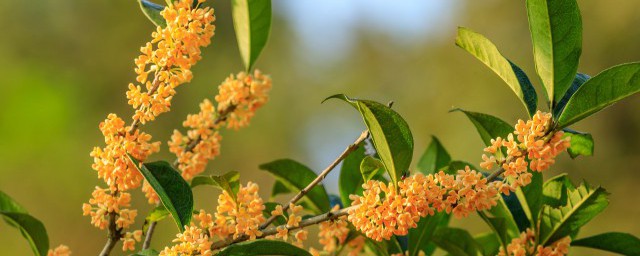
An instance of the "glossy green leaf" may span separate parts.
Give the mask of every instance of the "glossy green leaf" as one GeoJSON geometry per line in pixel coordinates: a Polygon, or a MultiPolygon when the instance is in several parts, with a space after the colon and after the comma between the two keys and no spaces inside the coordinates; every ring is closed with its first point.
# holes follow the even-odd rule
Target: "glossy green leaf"
{"type": "Polygon", "coordinates": [[[275,196],[282,194],[286,194],[293,193],[293,191],[289,190],[289,188],[281,182],[277,180],[276,180],[273,186],[271,196],[270,198],[274,200],[275,196]]]}
{"type": "Polygon", "coordinates": [[[6,212],[27,213],[26,209],[21,206],[17,202],[4,192],[0,191],[0,211],[6,212]]]}
{"type": "MultiPolygon", "coordinates": [[[[49,241],[48,237],[47,232],[43,224],[37,219],[28,214],[24,213],[16,212],[0,211],[0,215],[4,217],[5,220],[13,226],[19,229],[23,237],[27,240],[35,255],[40,256],[46,256],[49,249],[49,241]]],[[[3,232],[4,235],[7,232],[3,232]]]]}
{"type": "Polygon", "coordinates": [[[445,167],[450,163],[451,159],[450,155],[435,136],[432,136],[432,140],[426,150],[423,154],[418,162],[417,166],[418,170],[424,174],[430,174],[435,173],[441,169],[445,167]]]}
{"type": "Polygon", "coordinates": [[[474,237],[475,241],[480,245],[481,253],[482,255],[487,256],[493,256],[498,254],[501,244],[497,236],[492,232],[488,232],[483,234],[475,235],[474,237]]]}
{"type": "Polygon", "coordinates": [[[234,27],[238,45],[246,70],[251,70],[252,67],[266,44],[270,32],[271,20],[271,0],[232,0],[232,12],[234,27]]]}
{"type": "Polygon", "coordinates": [[[603,71],[585,82],[574,94],[569,100],[563,111],[558,118],[558,128],[564,128],[578,121],[599,111],[612,104],[636,93],[640,91],[640,62],[630,63],[615,66],[603,71]]]}
{"type": "Polygon", "coordinates": [[[531,117],[536,111],[537,99],[537,95],[534,88],[526,74],[516,65],[503,56],[492,42],[482,35],[464,27],[459,27],[456,39],[456,45],[465,50],[482,62],[496,73],[512,90],[516,94],[523,104],[531,117]]]}
{"type": "Polygon", "coordinates": [[[563,206],[567,204],[568,192],[575,190],[575,186],[571,182],[567,174],[565,173],[552,178],[546,181],[543,186],[543,204],[556,208],[563,206]]]}
{"type": "Polygon", "coordinates": [[[212,175],[208,176],[198,176],[194,177],[191,183],[192,188],[203,185],[209,185],[220,189],[226,191],[235,201],[240,185],[239,178],[240,176],[238,172],[234,171],[230,171],[223,175],[217,176],[212,175]]]}
{"type": "Polygon", "coordinates": [[[582,23],[579,8],[576,0],[527,0],[526,2],[530,29],[534,52],[534,58],[536,70],[544,85],[550,102],[558,102],[569,88],[576,74],[582,49],[582,23]]]}
{"type": "Polygon", "coordinates": [[[553,114],[554,118],[556,118],[561,114],[569,100],[575,93],[587,80],[591,78],[589,75],[578,73],[574,79],[571,85],[565,94],[558,102],[558,103],[553,106],[553,114]]]}
{"type": "Polygon", "coordinates": [[[571,146],[567,150],[571,158],[575,158],[581,155],[586,156],[592,156],[594,151],[594,142],[591,134],[587,133],[583,133],[564,128],[563,131],[565,131],[565,137],[571,137],[571,146]]]}
{"type": "Polygon", "coordinates": [[[519,229],[514,217],[509,209],[506,204],[502,196],[498,201],[497,205],[486,211],[479,211],[478,213],[479,215],[497,236],[501,245],[505,246],[509,244],[513,238],[516,238],[520,233],[519,229]]]}
{"type": "Polygon", "coordinates": [[[475,256],[480,252],[480,247],[472,236],[466,230],[455,228],[451,228],[445,227],[443,228],[438,228],[435,233],[432,237],[432,241],[437,244],[437,246],[454,256],[475,256]]]}
{"type": "MultiPolygon", "coordinates": [[[[314,180],[318,176],[310,169],[302,164],[290,159],[282,159],[260,165],[259,168],[270,173],[281,183],[291,191],[299,192],[314,180]]],[[[302,201],[307,202],[310,210],[317,214],[321,214],[330,210],[329,198],[323,184],[318,184],[305,195],[302,199],[302,201]]]]}
{"type": "Polygon", "coordinates": [[[520,188],[516,191],[516,195],[530,223],[537,223],[538,216],[541,209],[543,200],[542,196],[543,184],[543,176],[541,172],[536,172],[528,171],[532,174],[531,183],[528,185],[520,188]]]}
{"type": "Polygon", "coordinates": [[[132,256],[155,256],[159,255],[159,252],[153,249],[145,249],[133,254],[129,255],[132,256]]]}
{"type": "Polygon", "coordinates": [[[475,166],[469,163],[468,162],[455,160],[456,161],[451,161],[446,167],[439,169],[443,171],[447,174],[454,175],[458,173],[458,170],[464,170],[468,166],[471,170],[475,170],[480,171],[475,166]]]}
{"type": "Polygon", "coordinates": [[[373,144],[380,159],[383,163],[393,183],[396,183],[409,168],[412,158],[414,144],[411,132],[405,120],[396,112],[387,106],[370,100],[363,100],[351,99],[341,93],[327,98],[325,101],[329,99],[334,98],[343,100],[351,105],[359,111],[371,135],[373,144]]]}
{"type": "Polygon", "coordinates": [[[138,0],[139,5],[141,9],[144,14],[154,25],[159,26],[163,28],[167,25],[166,21],[162,15],[160,13],[165,7],[147,0],[138,0]]]}
{"type": "Polygon", "coordinates": [[[597,249],[617,253],[623,255],[640,255],[640,240],[639,238],[627,233],[613,232],[605,233],[585,238],[582,238],[571,242],[571,246],[579,246],[597,249]]]}
{"type": "Polygon", "coordinates": [[[168,162],[162,161],[142,164],[130,155],[129,158],[138,169],[157,194],[165,208],[170,212],[176,224],[181,231],[184,231],[185,225],[189,225],[191,221],[193,210],[193,197],[191,189],[189,185],[175,169],[168,162]]]}
{"type": "Polygon", "coordinates": [[[437,227],[445,227],[449,225],[450,215],[443,211],[442,212],[438,212],[431,216],[428,216],[421,218],[417,225],[417,227],[409,230],[408,238],[409,240],[408,247],[410,256],[414,256],[418,255],[421,250],[427,255],[431,255],[436,248],[436,244],[431,241],[433,235],[437,227]]]}
{"type": "Polygon", "coordinates": [[[585,183],[569,193],[567,200],[567,205],[557,208],[553,208],[549,206],[544,206],[540,217],[539,240],[542,245],[549,245],[563,237],[574,234],[581,227],[587,223],[606,208],[608,204],[607,193],[603,188],[599,187],[594,189],[590,188],[585,183]]]}
{"type": "Polygon", "coordinates": [[[281,241],[262,239],[258,239],[260,240],[255,240],[231,245],[227,247],[221,251],[216,255],[221,256],[243,256],[266,255],[291,255],[310,256],[311,254],[305,250],[286,242],[281,241]]]}
{"type": "Polygon", "coordinates": [[[508,134],[514,132],[514,127],[508,123],[494,116],[486,114],[474,112],[466,111],[462,109],[456,108],[458,109],[452,109],[451,112],[455,111],[459,111],[464,113],[475,126],[482,140],[486,146],[491,145],[491,139],[495,139],[497,137],[506,138],[508,134]]]}
{"type": "Polygon", "coordinates": [[[357,149],[351,152],[342,162],[339,179],[339,184],[340,197],[344,205],[351,205],[351,201],[348,196],[352,194],[361,195],[363,180],[362,176],[360,172],[360,165],[362,160],[365,156],[365,149],[364,144],[360,144],[357,149]]]}
{"type": "Polygon", "coordinates": [[[376,176],[382,175],[385,171],[385,168],[382,162],[378,159],[374,158],[370,156],[365,156],[362,161],[360,165],[360,169],[363,180],[365,183],[372,179],[376,176]]]}

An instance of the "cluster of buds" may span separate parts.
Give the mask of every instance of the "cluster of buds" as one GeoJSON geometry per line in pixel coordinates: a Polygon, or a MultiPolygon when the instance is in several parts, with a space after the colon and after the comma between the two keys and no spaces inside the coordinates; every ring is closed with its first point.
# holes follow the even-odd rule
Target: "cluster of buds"
{"type": "Polygon", "coordinates": [[[54,249],[50,249],[47,254],[47,256],[67,256],[71,255],[71,251],[70,250],[67,246],[63,245],[60,245],[54,249]]]}
{"type": "Polygon", "coordinates": [[[83,216],[91,216],[91,223],[96,227],[103,229],[108,228],[109,222],[110,214],[114,214],[117,218],[115,222],[117,228],[128,228],[133,223],[135,218],[137,215],[137,210],[131,210],[124,207],[130,207],[131,197],[129,193],[123,192],[114,193],[114,192],[107,189],[96,187],[92,194],[92,197],[88,203],[83,204],[83,216]]]}
{"type": "Polygon", "coordinates": [[[555,242],[550,246],[545,247],[542,245],[536,245],[535,241],[536,235],[531,229],[527,229],[525,232],[521,233],[519,237],[515,238],[508,244],[506,249],[501,247],[498,256],[563,256],[568,254],[571,238],[567,236],[555,242]]]}

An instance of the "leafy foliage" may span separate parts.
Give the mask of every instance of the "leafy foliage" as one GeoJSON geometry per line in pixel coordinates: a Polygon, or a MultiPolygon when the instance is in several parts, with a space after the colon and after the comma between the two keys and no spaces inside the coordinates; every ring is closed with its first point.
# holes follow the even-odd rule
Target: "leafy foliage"
{"type": "Polygon", "coordinates": [[[160,13],[164,8],[164,6],[160,5],[157,4],[147,0],[138,0],[139,5],[142,11],[147,18],[156,26],[162,27],[163,28],[167,26],[166,21],[162,15],[160,13]]]}
{"type": "Polygon", "coordinates": [[[371,156],[365,156],[360,165],[360,169],[362,176],[363,180],[365,183],[370,180],[375,178],[376,176],[380,176],[384,174],[385,170],[385,168],[383,164],[380,160],[375,158],[371,156]]]}
{"type": "Polygon", "coordinates": [[[263,48],[266,44],[269,35],[271,23],[271,0],[232,0],[232,13],[235,31],[239,49],[245,66],[247,71],[251,70],[263,48]]]}
{"type": "Polygon", "coordinates": [[[163,161],[141,164],[134,158],[129,155],[130,159],[138,169],[157,194],[165,208],[170,212],[176,224],[181,231],[184,231],[184,226],[190,224],[193,210],[193,195],[190,186],[172,166],[167,162],[163,161]]]}
{"type": "Polygon", "coordinates": [[[480,113],[463,110],[458,108],[450,111],[459,111],[464,113],[475,126],[484,144],[488,146],[491,145],[490,140],[494,138],[499,137],[505,138],[508,134],[514,131],[513,126],[497,117],[491,115],[480,113]]]}
{"type": "Polygon", "coordinates": [[[358,195],[362,195],[362,190],[363,178],[360,172],[360,165],[365,156],[365,148],[363,144],[360,144],[357,149],[353,151],[343,160],[340,171],[339,182],[340,197],[344,205],[349,205],[351,201],[348,196],[352,194],[358,195]]]}
{"type": "Polygon", "coordinates": [[[260,239],[236,244],[229,246],[217,254],[219,256],[226,256],[230,255],[239,256],[268,255],[298,255],[302,256],[306,255],[310,256],[311,254],[306,251],[291,244],[282,241],[268,240],[260,239]]]}
{"type": "Polygon", "coordinates": [[[418,162],[417,167],[419,171],[425,174],[429,174],[434,173],[443,168],[447,166],[451,161],[451,157],[438,139],[434,136],[432,136],[432,140],[427,149],[422,156],[418,162]]]}
{"type": "Polygon", "coordinates": [[[450,254],[454,256],[473,256],[477,255],[480,250],[480,246],[472,236],[466,230],[455,228],[438,228],[435,233],[432,240],[441,248],[448,252],[450,254]]]}
{"type": "Polygon", "coordinates": [[[639,238],[627,233],[614,232],[610,232],[576,240],[571,243],[572,246],[579,246],[593,248],[621,254],[624,255],[640,255],[640,240],[639,238]]]}
{"type": "Polygon", "coordinates": [[[588,156],[593,155],[594,147],[594,142],[591,134],[579,132],[564,128],[566,129],[562,129],[566,132],[565,135],[567,137],[571,137],[571,146],[567,150],[571,158],[575,158],[581,155],[588,156]]]}
{"type": "Polygon", "coordinates": [[[25,209],[19,205],[16,201],[11,198],[6,194],[0,190],[0,214],[6,222],[20,231],[23,237],[27,240],[35,255],[39,256],[47,255],[47,251],[49,248],[49,241],[47,232],[42,222],[27,213],[25,209]]]}
{"type": "Polygon", "coordinates": [[[202,185],[209,185],[220,189],[225,191],[235,200],[240,186],[239,179],[239,173],[235,171],[232,171],[220,176],[213,176],[215,175],[207,176],[200,176],[194,177],[191,183],[192,188],[202,185]]]}

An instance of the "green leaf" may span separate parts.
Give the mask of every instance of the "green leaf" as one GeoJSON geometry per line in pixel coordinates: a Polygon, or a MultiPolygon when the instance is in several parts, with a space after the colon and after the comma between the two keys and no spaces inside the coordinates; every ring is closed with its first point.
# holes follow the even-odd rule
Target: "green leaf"
{"type": "Polygon", "coordinates": [[[615,66],[603,71],[585,82],[574,94],[569,100],[563,111],[558,118],[558,128],[564,128],[586,117],[591,115],[624,98],[632,95],[640,91],[640,62],[630,63],[615,66]]]}
{"type": "Polygon", "coordinates": [[[0,211],[6,212],[27,213],[26,209],[25,209],[14,200],[8,195],[0,190],[0,211]]]}
{"type": "Polygon", "coordinates": [[[150,224],[151,223],[160,221],[164,219],[170,215],[169,211],[163,206],[161,205],[152,210],[146,217],[143,226],[142,231],[146,234],[147,231],[150,224]]]}
{"type": "Polygon", "coordinates": [[[138,0],[139,5],[142,11],[147,18],[155,25],[160,27],[165,28],[167,24],[165,19],[164,18],[160,13],[165,7],[152,2],[147,0],[138,0]]]}
{"type": "Polygon", "coordinates": [[[569,100],[575,93],[587,80],[591,78],[589,75],[578,73],[575,78],[570,87],[565,94],[553,108],[553,114],[554,118],[556,118],[561,114],[569,100]]]}
{"type": "Polygon", "coordinates": [[[491,145],[491,140],[497,137],[506,138],[508,134],[514,132],[514,127],[508,123],[494,116],[486,114],[474,112],[466,111],[462,109],[457,108],[450,111],[459,111],[464,113],[474,125],[476,128],[486,146],[491,145]]]}
{"type": "Polygon", "coordinates": [[[552,178],[545,182],[543,186],[543,204],[556,208],[563,206],[567,204],[568,191],[572,191],[575,190],[575,186],[571,182],[567,174],[565,173],[552,178]]]}
{"type": "Polygon", "coordinates": [[[516,65],[507,59],[499,52],[497,48],[492,42],[482,35],[464,27],[459,27],[456,39],[456,45],[465,50],[482,62],[496,73],[512,90],[522,102],[530,116],[534,115],[536,111],[537,99],[537,95],[534,88],[526,74],[516,65]]]}
{"type": "Polygon", "coordinates": [[[490,232],[489,232],[473,236],[475,240],[480,246],[481,251],[483,256],[493,256],[498,254],[501,244],[498,238],[495,233],[490,232]]]}
{"type": "MultiPolygon", "coordinates": [[[[263,214],[266,220],[267,219],[271,217],[271,213],[274,209],[275,211],[276,206],[281,204],[279,204],[274,202],[266,202],[265,204],[264,202],[265,209],[263,210],[263,214]]],[[[287,223],[287,221],[284,216],[279,216],[273,221],[274,225],[278,226],[283,225],[287,223]]],[[[289,213],[288,215],[288,211],[284,211],[283,213],[288,219],[289,213]]]]}
{"type": "Polygon", "coordinates": [[[232,0],[232,12],[234,27],[238,45],[242,58],[244,64],[247,71],[251,70],[252,67],[266,44],[269,35],[271,23],[271,0],[232,0]]]}
{"type": "Polygon", "coordinates": [[[575,233],[581,227],[587,223],[606,208],[608,204],[607,193],[603,188],[599,187],[592,189],[584,184],[569,193],[566,205],[559,208],[553,208],[549,206],[544,206],[542,212],[540,219],[539,237],[540,244],[547,246],[564,237],[575,233]]]}
{"type": "Polygon", "coordinates": [[[230,171],[220,176],[216,176],[212,175],[208,176],[198,176],[194,177],[191,183],[192,188],[202,185],[210,185],[217,188],[227,192],[235,201],[240,186],[239,179],[240,176],[238,172],[234,171],[230,171]]]}
{"type": "Polygon", "coordinates": [[[533,45],[536,70],[542,81],[546,89],[548,98],[551,103],[557,103],[569,88],[576,74],[582,49],[582,23],[579,9],[576,0],[527,0],[526,2],[530,29],[533,45]]]}
{"type": "Polygon", "coordinates": [[[471,235],[466,230],[455,228],[451,228],[446,227],[442,228],[438,228],[435,233],[432,237],[432,241],[438,245],[442,249],[454,256],[473,256],[477,255],[480,250],[480,247],[471,235]]]}
{"type": "Polygon", "coordinates": [[[571,146],[567,150],[571,158],[575,158],[581,155],[586,156],[592,156],[594,149],[594,142],[591,134],[587,133],[583,133],[575,131],[566,128],[562,130],[565,131],[564,137],[571,137],[571,146]]]}
{"type": "Polygon", "coordinates": [[[129,255],[132,256],[155,256],[159,255],[159,252],[153,249],[145,249],[133,254],[129,255]]]}
{"type": "Polygon", "coordinates": [[[469,163],[464,161],[460,161],[456,160],[457,161],[451,161],[448,166],[445,167],[440,169],[441,170],[445,172],[446,174],[455,175],[458,173],[458,170],[464,170],[467,165],[470,169],[480,171],[476,167],[469,163]]]}
{"type": "Polygon", "coordinates": [[[343,160],[342,165],[340,170],[339,185],[340,197],[344,205],[351,205],[351,201],[348,196],[352,194],[361,195],[363,180],[362,176],[360,172],[360,165],[362,160],[365,156],[365,149],[364,144],[360,144],[357,149],[353,151],[343,160]]]}
{"type": "Polygon", "coordinates": [[[338,94],[328,97],[325,101],[332,98],[341,99],[348,103],[358,110],[363,118],[372,138],[373,144],[389,175],[394,185],[408,169],[411,163],[414,145],[412,135],[407,123],[399,114],[387,106],[370,100],[363,100],[351,99],[343,94],[338,94]]]}
{"type": "Polygon", "coordinates": [[[543,184],[543,175],[539,172],[533,172],[530,170],[528,170],[532,175],[531,183],[528,185],[520,188],[516,191],[516,195],[527,217],[531,223],[537,223],[538,216],[541,209],[543,200],[542,196],[543,184]]]}
{"type": "Polygon", "coordinates": [[[258,239],[260,240],[255,240],[231,245],[221,251],[216,255],[221,256],[242,256],[265,255],[298,255],[302,256],[306,255],[308,256],[312,255],[305,250],[297,247],[291,244],[281,241],[262,239],[258,239]]]}
{"type": "Polygon", "coordinates": [[[274,200],[275,196],[282,194],[287,194],[292,193],[294,192],[288,189],[283,183],[277,180],[276,180],[273,186],[272,191],[270,198],[274,200]]]}
{"type": "Polygon", "coordinates": [[[486,211],[479,211],[478,214],[487,224],[496,235],[499,239],[502,246],[506,247],[510,243],[512,239],[518,237],[520,233],[519,228],[512,213],[507,206],[502,196],[498,201],[497,205],[486,211]]]}
{"type": "Polygon", "coordinates": [[[138,169],[157,194],[165,208],[170,212],[174,220],[180,231],[184,231],[184,226],[190,224],[193,211],[193,197],[191,189],[189,185],[173,167],[168,162],[162,161],[142,164],[130,155],[129,157],[133,163],[138,169]]]}
{"type": "Polygon", "coordinates": [[[21,231],[22,235],[29,243],[35,255],[40,256],[46,256],[49,249],[49,241],[47,233],[45,228],[43,224],[37,219],[28,214],[19,212],[0,211],[0,215],[4,216],[4,219],[13,226],[17,228],[21,231]]]}
{"type": "Polygon", "coordinates": [[[376,176],[380,176],[381,175],[385,172],[385,168],[383,164],[380,160],[370,156],[365,156],[360,165],[360,169],[363,180],[365,183],[372,179],[376,176]]]}
{"type": "Polygon", "coordinates": [[[579,246],[603,250],[620,254],[625,255],[640,255],[640,240],[639,238],[627,233],[613,232],[605,233],[585,238],[582,238],[571,242],[571,246],[579,246]]]}
{"type": "Polygon", "coordinates": [[[426,255],[431,255],[435,249],[436,245],[431,240],[437,227],[445,227],[449,225],[450,215],[443,211],[444,212],[438,212],[431,216],[428,216],[421,218],[417,225],[417,227],[409,230],[408,238],[409,240],[408,246],[410,256],[416,256],[421,251],[425,252],[426,255]]]}
{"type": "MultiPolygon", "coordinates": [[[[317,176],[312,170],[302,164],[290,159],[282,159],[260,165],[259,168],[270,173],[281,183],[291,191],[300,191],[313,181],[317,176]]],[[[330,210],[329,198],[323,185],[319,183],[302,198],[303,201],[308,203],[309,209],[316,214],[320,214],[330,210]]]]}
{"type": "Polygon", "coordinates": [[[430,144],[420,159],[417,165],[418,170],[424,174],[430,174],[435,173],[441,169],[445,167],[450,163],[451,159],[450,155],[435,136],[432,136],[432,140],[430,144]]]}

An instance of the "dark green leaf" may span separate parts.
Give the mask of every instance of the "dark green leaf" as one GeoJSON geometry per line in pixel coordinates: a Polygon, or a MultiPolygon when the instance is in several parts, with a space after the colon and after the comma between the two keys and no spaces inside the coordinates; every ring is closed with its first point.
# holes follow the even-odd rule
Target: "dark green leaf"
{"type": "Polygon", "coordinates": [[[435,173],[441,169],[447,166],[451,160],[451,158],[449,154],[436,137],[432,135],[432,140],[426,151],[424,152],[417,165],[419,171],[425,174],[430,174],[435,173]]]}
{"type": "Polygon", "coordinates": [[[275,196],[282,194],[287,194],[292,193],[294,192],[288,189],[283,183],[277,180],[276,180],[273,186],[272,191],[270,198],[274,200],[275,196]]]}
{"type": "MultiPolygon", "coordinates": [[[[317,176],[312,170],[302,164],[290,159],[282,159],[260,165],[259,168],[270,173],[281,183],[291,191],[300,191],[313,181],[317,176]]],[[[320,214],[330,210],[329,199],[325,189],[323,185],[318,184],[305,195],[302,200],[308,203],[309,209],[316,214],[320,214]]]]}
{"type": "Polygon", "coordinates": [[[564,109],[564,108],[569,100],[575,93],[587,80],[591,78],[589,75],[578,73],[575,78],[570,87],[562,98],[553,108],[553,114],[554,118],[556,118],[561,114],[564,109]]]}
{"type": "Polygon", "coordinates": [[[514,132],[514,127],[508,123],[494,116],[486,114],[474,112],[467,111],[460,109],[454,109],[450,111],[460,111],[464,113],[470,120],[473,123],[481,137],[486,146],[491,145],[491,140],[497,137],[506,138],[508,134],[514,132]]]}
{"type": "Polygon", "coordinates": [[[342,94],[338,94],[327,98],[325,100],[333,98],[341,99],[347,102],[359,111],[370,133],[375,148],[379,157],[382,161],[393,183],[397,183],[400,178],[409,167],[412,159],[413,149],[413,139],[407,123],[399,114],[387,106],[373,101],[352,99],[342,94]]]}
{"type": "Polygon", "coordinates": [[[464,170],[467,166],[472,170],[479,170],[471,164],[467,162],[463,161],[459,161],[455,160],[457,161],[451,161],[447,167],[439,169],[443,171],[447,174],[454,175],[458,174],[458,170],[464,170]]]}
{"type": "Polygon", "coordinates": [[[585,82],[575,93],[567,103],[565,108],[558,118],[558,128],[564,128],[586,117],[591,115],[620,100],[636,93],[640,91],[640,62],[630,63],[615,66],[603,71],[585,82]]]}
{"type": "Polygon", "coordinates": [[[164,28],[167,26],[166,21],[162,15],[160,13],[165,7],[161,5],[159,5],[147,0],[138,0],[139,5],[142,11],[149,20],[155,25],[164,28]]]}
{"type": "Polygon", "coordinates": [[[507,84],[523,103],[527,112],[531,116],[536,112],[537,99],[537,95],[534,88],[526,74],[516,65],[504,57],[493,43],[484,36],[464,27],[459,27],[456,41],[456,45],[467,51],[494,71],[507,84]]]}
{"type": "Polygon", "coordinates": [[[480,247],[471,235],[467,231],[462,229],[454,228],[442,227],[444,228],[438,228],[435,233],[432,237],[432,241],[438,245],[442,249],[454,256],[473,256],[477,255],[480,250],[480,247]]]}
{"type": "Polygon", "coordinates": [[[208,176],[198,176],[194,177],[191,183],[192,188],[202,185],[209,185],[220,189],[225,191],[235,200],[240,186],[239,179],[240,176],[238,172],[234,171],[230,171],[220,176],[216,176],[212,175],[208,176]]]}
{"type": "Polygon", "coordinates": [[[526,0],[529,22],[534,52],[534,58],[536,70],[544,85],[550,102],[557,103],[569,88],[576,74],[582,47],[582,23],[579,9],[576,0],[526,0]]]}
{"type": "Polygon", "coordinates": [[[568,191],[572,191],[575,190],[575,186],[571,182],[567,174],[565,173],[552,178],[545,182],[543,188],[543,204],[556,208],[563,206],[567,204],[568,191]]]}
{"type": "Polygon", "coordinates": [[[266,44],[269,35],[271,23],[271,0],[232,0],[232,14],[237,41],[242,58],[247,71],[251,69],[266,44]]]}
{"type": "Polygon", "coordinates": [[[312,255],[305,250],[297,247],[291,244],[281,241],[261,239],[231,245],[221,251],[216,255],[221,256],[242,256],[265,255],[290,255],[301,256],[308,255],[308,256],[312,255]]]}
{"type": "Polygon", "coordinates": [[[590,237],[579,239],[571,242],[571,246],[579,246],[592,248],[617,253],[624,255],[636,256],[640,255],[640,240],[639,238],[627,233],[614,232],[610,232],[597,235],[590,237]]]}
{"type": "Polygon", "coordinates": [[[531,182],[529,185],[522,187],[516,191],[516,195],[527,217],[531,223],[537,223],[538,216],[542,206],[543,175],[539,172],[532,172],[530,169],[529,171],[532,175],[531,182]]]}
{"type": "Polygon", "coordinates": [[[549,245],[561,238],[575,233],[581,227],[587,223],[606,208],[608,204],[607,193],[603,188],[599,187],[592,189],[584,184],[569,193],[567,200],[567,205],[557,208],[553,208],[549,206],[544,206],[540,218],[540,227],[539,232],[540,244],[545,245],[549,245]]]}
{"type": "Polygon", "coordinates": [[[421,251],[425,252],[426,255],[431,255],[435,249],[436,245],[431,241],[431,239],[437,227],[445,227],[449,225],[450,215],[443,211],[444,212],[438,212],[431,216],[428,216],[421,218],[417,225],[417,227],[409,230],[408,236],[409,240],[408,247],[410,256],[416,256],[421,251]]]}
{"type": "Polygon", "coordinates": [[[485,233],[474,236],[475,241],[480,245],[480,248],[483,256],[493,256],[498,254],[501,244],[496,235],[497,234],[495,234],[491,232],[487,232],[489,233],[485,233]]]}
{"type": "Polygon", "coordinates": [[[499,239],[499,242],[504,246],[508,245],[512,239],[518,237],[520,233],[519,228],[511,212],[507,206],[503,198],[501,197],[497,205],[493,207],[487,211],[478,212],[479,216],[486,222],[499,239]]]}
{"type": "Polygon", "coordinates": [[[376,176],[380,176],[381,175],[385,172],[385,168],[382,162],[378,159],[374,158],[370,156],[365,156],[362,161],[360,165],[360,169],[363,180],[365,183],[372,179],[376,176]]]}
{"type": "Polygon", "coordinates": [[[189,225],[191,221],[193,210],[193,197],[191,189],[189,185],[173,167],[167,162],[161,161],[143,164],[139,163],[136,159],[129,155],[129,157],[133,163],[138,169],[157,194],[165,208],[170,212],[175,222],[180,230],[184,231],[185,225],[189,225]]]}
{"type": "MultiPolygon", "coordinates": [[[[4,216],[5,221],[9,223],[20,230],[23,236],[29,243],[35,255],[40,256],[46,256],[49,249],[49,241],[47,233],[45,228],[43,224],[37,219],[28,214],[24,213],[16,212],[0,211],[0,215],[4,216]]],[[[3,232],[4,235],[7,232],[3,232]]]]}
{"type": "Polygon", "coordinates": [[[133,254],[129,255],[132,256],[155,256],[159,255],[159,252],[153,249],[145,249],[133,254]]]}
{"type": "Polygon", "coordinates": [[[587,133],[583,133],[575,131],[565,128],[565,137],[571,137],[571,146],[567,150],[571,158],[575,158],[581,155],[588,156],[592,156],[594,149],[594,142],[591,134],[587,133]]]}
{"type": "Polygon", "coordinates": [[[6,212],[27,213],[27,211],[14,200],[4,192],[0,191],[0,211],[6,212]]]}
{"type": "Polygon", "coordinates": [[[351,205],[351,201],[348,196],[352,194],[358,195],[362,195],[357,192],[362,191],[361,187],[363,183],[362,176],[360,172],[360,164],[365,156],[365,151],[364,144],[360,144],[357,149],[353,151],[343,160],[342,165],[340,171],[339,184],[340,196],[342,201],[344,205],[351,205]]]}

